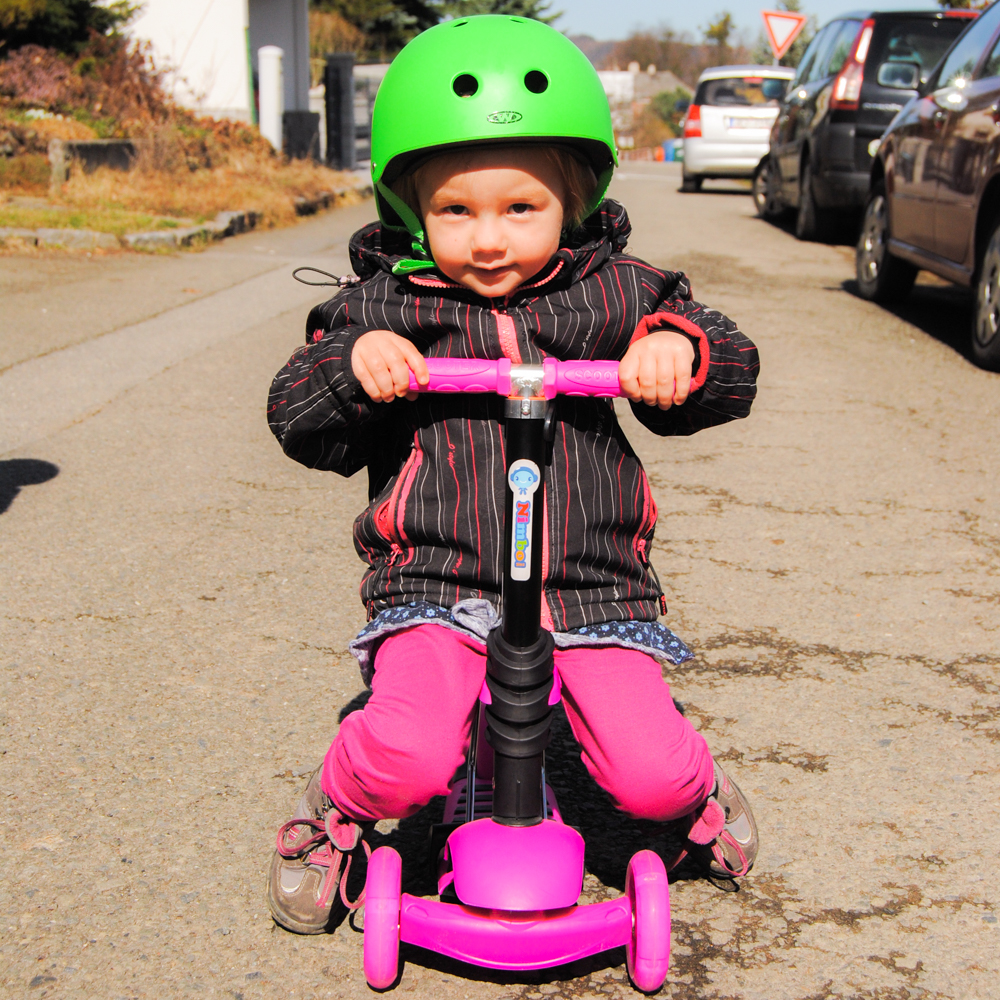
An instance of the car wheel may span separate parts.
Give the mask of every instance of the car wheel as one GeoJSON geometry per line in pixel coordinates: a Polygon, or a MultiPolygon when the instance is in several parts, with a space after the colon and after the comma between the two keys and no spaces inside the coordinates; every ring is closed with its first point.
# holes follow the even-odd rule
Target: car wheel
{"type": "Polygon", "coordinates": [[[682,184],[680,190],[685,193],[693,193],[698,192],[702,189],[703,177],[696,175],[690,175],[686,173],[682,175],[682,184]]]}
{"type": "Polygon", "coordinates": [[[856,273],[859,293],[864,299],[884,303],[901,300],[909,294],[919,270],[908,262],[894,256],[889,251],[887,246],[889,237],[887,206],[884,185],[880,183],[873,188],[865,209],[860,235],[856,249],[856,273]]]}
{"type": "Polygon", "coordinates": [[[813,191],[811,163],[807,158],[801,169],[799,205],[795,225],[795,234],[798,239],[805,241],[820,241],[825,234],[826,222],[825,214],[816,205],[813,191]]]}
{"type": "Polygon", "coordinates": [[[1000,222],[995,227],[985,251],[976,288],[976,297],[973,319],[971,343],[973,358],[981,368],[1000,372],[1000,222]]]}
{"type": "Polygon", "coordinates": [[[760,218],[770,221],[776,219],[782,214],[783,206],[780,197],[780,180],[776,163],[769,157],[760,164],[753,177],[752,184],[752,196],[757,214],[760,218]]]}

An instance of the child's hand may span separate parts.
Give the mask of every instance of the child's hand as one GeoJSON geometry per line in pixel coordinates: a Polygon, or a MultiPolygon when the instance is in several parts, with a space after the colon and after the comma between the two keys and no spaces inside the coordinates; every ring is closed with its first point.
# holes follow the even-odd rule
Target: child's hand
{"type": "Polygon", "coordinates": [[[619,380],[624,395],[630,400],[665,409],[674,404],[683,404],[688,397],[695,354],[694,346],[687,336],[672,330],[659,330],[644,337],[631,345],[619,365],[619,380]]]}
{"type": "Polygon", "coordinates": [[[374,330],[363,334],[354,344],[351,359],[352,369],[367,394],[375,401],[389,402],[397,397],[416,398],[416,394],[409,389],[409,376],[412,371],[419,385],[424,386],[429,383],[429,374],[424,358],[412,342],[387,330],[374,330]]]}

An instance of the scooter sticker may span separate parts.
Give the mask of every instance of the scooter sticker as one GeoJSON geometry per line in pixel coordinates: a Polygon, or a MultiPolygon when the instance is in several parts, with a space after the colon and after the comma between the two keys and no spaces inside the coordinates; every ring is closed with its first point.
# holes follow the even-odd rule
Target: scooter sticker
{"type": "Polygon", "coordinates": [[[508,473],[508,482],[513,494],[513,514],[514,522],[512,534],[511,573],[512,579],[523,582],[531,578],[532,528],[534,496],[541,481],[539,468],[534,462],[525,459],[514,462],[508,473]]]}

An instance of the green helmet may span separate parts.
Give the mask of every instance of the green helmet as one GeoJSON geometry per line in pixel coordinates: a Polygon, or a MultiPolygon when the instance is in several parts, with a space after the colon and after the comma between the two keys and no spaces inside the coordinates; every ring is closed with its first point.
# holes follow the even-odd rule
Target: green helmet
{"type": "Polygon", "coordinates": [[[415,37],[394,59],[378,91],[372,117],[371,168],[380,220],[388,228],[408,230],[414,239],[414,254],[425,259],[429,256],[419,219],[390,189],[390,185],[416,160],[424,158],[429,151],[465,144],[551,140],[571,146],[591,164],[598,182],[585,213],[590,214],[604,198],[617,158],[609,106],[600,79],[586,56],[570,40],[541,21],[505,15],[481,15],[444,22],[415,37]]]}

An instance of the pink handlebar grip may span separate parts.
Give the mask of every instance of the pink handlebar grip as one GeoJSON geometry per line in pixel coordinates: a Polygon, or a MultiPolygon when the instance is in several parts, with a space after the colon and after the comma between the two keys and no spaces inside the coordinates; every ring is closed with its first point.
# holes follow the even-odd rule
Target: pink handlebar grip
{"type": "MultiPolygon", "coordinates": [[[[427,358],[426,362],[430,376],[428,385],[420,387],[411,371],[409,381],[410,391],[444,393],[496,393],[503,396],[510,396],[512,383],[512,364],[509,359],[489,360],[452,358],[427,358]]],[[[558,395],[597,397],[617,397],[621,395],[617,361],[561,361],[547,357],[543,362],[543,382],[545,399],[551,399],[558,395]]]]}
{"type": "Polygon", "coordinates": [[[427,358],[426,362],[430,376],[429,385],[419,386],[413,373],[409,374],[410,391],[448,393],[496,393],[506,396],[511,392],[511,363],[510,359],[490,360],[451,358],[427,358]]]}
{"type": "Polygon", "coordinates": [[[558,361],[552,358],[546,358],[543,363],[545,395],[549,400],[556,395],[599,397],[618,397],[622,395],[618,373],[619,365],[618,361],[558,361]]]}

